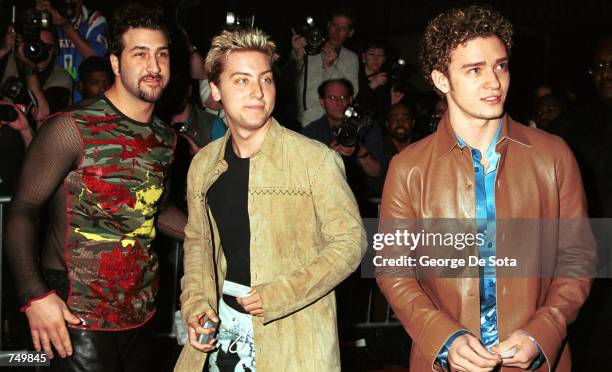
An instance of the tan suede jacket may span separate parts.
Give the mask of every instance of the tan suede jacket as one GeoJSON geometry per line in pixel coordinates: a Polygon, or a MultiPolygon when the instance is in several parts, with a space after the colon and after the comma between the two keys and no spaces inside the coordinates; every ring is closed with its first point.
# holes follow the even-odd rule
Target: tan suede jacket
{"type": "MultiPolygon", "coordinates": [[[[345,180],[342,160],[334,151],[319,143],[282,127],[273,120],[261,149],[250,158],[248,200],[248,209],[250,226],[251,272],[252,285],[262,297],[265,319],[253,318],[257,371],[340,371],[334,287],[357,268],[365,251],[366,242],[365,233],[355,200],[345,180]]],[[[219,241],[217,228],[207,205],[206,196],[210,187],[228,167],[223,157],[229,133],[225,137],[208,145],[194,157],[188,175],[188,197],[189,220],[185,230],[183,291],[181,297],[183,317],[187,320],[203,312],[208,308],[217,309],[226,270],[226,261],[219,241]]],[[[174,370],[188,372],[201,371],[207,355],[186,344],[174,370]]]]}
{"type": "MultiPolygon", "coordinates": [[[[526,218],[533,219],[580,219],[586,217],[586,204],[579,171],[573,155],[562,139],[539,130],[526,127],[506,116],[496,149],[501,154],[495,184],[496,219],[526,218]]],[[[434,134],[412,145],[392,159],[385,183],[381,208],[381,219],[456,218],[466,219],[475,217],[474,169],[469,148],[459,146],[446,114],[434,134]]],[[[435,359],[448,338],[458,330],[464,329],[480,337],[479,284],[478,275],[465,278],[421,278],[417,275],[408,277],[378,276],[378,284],[413,341],[410,362],[410,371],[441,370],[435,359]]],[[[547,275],[532,273],[523,277],[497,277],[497,301],[499,338],[504,341],[514,330],[523,329],[535,338],[547,359],[537,371],[570,371],[570,354],[565,341],[567,325],[574,320],[589,292],[591,281],[587,275],[547,275]]],[[[577,265],[581,272],[592,272],[595,259],[595,249],[592,235],[565,230],[548,231],[536,230],[522,233],[520,245],[507,242],[497,229],[498,257],[501,250],[510,252],[525,246],[536,247],[529,262],[520,262],[536,271],[552,262],[556,273],[564,265],[577,265]],[[553,241],[553,247],[545,254],[538,254],[538,247],[553,241]]]]}

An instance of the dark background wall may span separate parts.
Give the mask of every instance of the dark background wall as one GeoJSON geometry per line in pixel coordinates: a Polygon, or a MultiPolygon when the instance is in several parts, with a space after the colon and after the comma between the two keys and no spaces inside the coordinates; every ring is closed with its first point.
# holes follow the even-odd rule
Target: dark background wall
{"type": "MultiPolygon", "coordinates": [[[[232,11],[240,15],[255,15],[255,24],[268,32],[277,43],[282,57],[290,52],[291,28],[299,29],[307,15],[314,17],[315,21],[323,27],[330,11],[340,5],[348,6],[356,17],[356,31],[354,36],[347,44],[358,53],[365,39],[372,36],[384,37],[395,48],[395,54],[405,58],[415,71],[411,79],[417,89],[423,90],[428,88],[418,72],[416,60],[417,43],[428,20],[445,9],[476,3],[487,3],[493,5],[514,24],[516,30],[514,47],[511,61],[512,86],[509,98],[510,105],[519,100],[530,87],[540,81],[553,81],[573,87],[581,97],[588,97],[590,85],[586,70],[594,45],[603,35],[610,32],[612,21],[612,0],[541,0],[523,1],[501,0],[476,1],[438,0],[429,1],[379,0],[358,0],[341,2],[336,0],[286,1],[279,0],[259,1],[230,0],[222,1],[196,0],[158,0],[172,16],[188,31],[194,44],[206,52],[211,37],[220,31],[224,24],[226,11],[232,11]]],[[[116,8],[126,0],[85,0],[86,5],[91,9],[101,10],[109,19],[116,8]]],[[[22,6],[33,0],[17,0],[17,5],[22,6]]]]}
{"type": "MultiPolygon", "coordinates": [[[[428,20],[445,9],[476,3],[487,3],[492,5],[513,22],[516,30],[516,40],[511,63],[512,91],[527,89],[537,81],[562,80],[564,84],[571,85],[582,95],[588,95],[589,83],[586,69],[593,47],[602,34],[610,33],[612,21],[612,2],[608,0],[544,0],[522,1],[503,0],[477,1],[438,0],[430,1],[378,0],[356,0],[348,2],[311,0],[307,1],[248,1],[236,0],[218,1],[196,0],[161,0],[161,4],[174,11],[179,22],[186,28],[195,44],[201,49],[207,50],[210,39],[224,24],[226,11],[232,11],[241,15],[255,15],[255,25],[266,30],[276,41],[283,56],[287,55],[290,49],[291,28],[299,29],[307,15],[314,17],[316,22],[323,26],[330,11],[339,5],[349,6],[356,18],[356,33],[348,45],[358,52],[365,39],[374,35],[384,37],[395,47],[396,51],[416,67],[417,42],[428,20]]],[[[87,4],[108,14],[123,1],[112,0],[90,0],[87,4]]],[[[416,72],[412,79],[416,87],[422,89],[428,88],[416,72]]],[[[514,98],[511,91],[510,101],[514,98]]]]}

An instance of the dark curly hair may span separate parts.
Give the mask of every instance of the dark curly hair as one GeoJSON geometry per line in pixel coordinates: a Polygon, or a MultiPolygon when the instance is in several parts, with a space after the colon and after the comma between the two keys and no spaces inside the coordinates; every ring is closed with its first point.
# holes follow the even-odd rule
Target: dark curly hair
{"type": "Polygon", "coordinates": [[[114,12],[110,26],[110,32],[109,49],[110,53],[119,57],[124,47],[123,36],[130,28],[141,28],[153,30],[159,30],[163,32],[170,43],[169,33],[163,18],[163,10],[160,6],[150,5],[146,6],[137,2],[131,2],[119,8],[114,12]]]}
{"type": "Polygon", "coordinates": [[[452,9],[437,16],[428,23],[419,49],[419,61],[425,77],[436,90],[431,77],[431,72],[435,69],[447,75],[451,52],[458,46],[464,44],[473,38],[493,36],[499,37],[504,44],[509,55],[511,49],[513,30],[512,24],[493,8],[489,6],[468,6],[470,7],[452,9]]]}

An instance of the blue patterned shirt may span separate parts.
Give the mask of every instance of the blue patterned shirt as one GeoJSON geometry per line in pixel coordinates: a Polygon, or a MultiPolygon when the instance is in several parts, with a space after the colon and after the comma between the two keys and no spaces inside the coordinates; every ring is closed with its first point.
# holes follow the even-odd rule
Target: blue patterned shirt
{"type": "MultiPolygon", "coordinates": [[[[484,234],[484,244],[479,246],[479,256],[486,261],[485,267],[480,267],[479,279],[480,287],[480,342],[488,349],[499,343],[496,298],[496,267],[490,264],[489,257],[495,256],[496,248],[496,233],[495,182],[500,156],[495,150],[502,128],[502,119],[500,119],[496,133],[486,152],[486,158],[489,162],[486,169],[481,165],[482,155],[478,149],[470,148],[474,168],[476,203],[476,214],[478,233],[484,234]]],[[[465,330],[459,330],[449,337],[437,357],[438,361],[444,368],[448,368],[448,352],[453,341],[458,337],[469,332],[465,330]]],[[[543,355],[540,351],[540,355],[532,365],[532,369],[539,367],[544,361],[543,355]]],[[[458,144],[462,148],[468,145],[457,135],[458,144]]]]}

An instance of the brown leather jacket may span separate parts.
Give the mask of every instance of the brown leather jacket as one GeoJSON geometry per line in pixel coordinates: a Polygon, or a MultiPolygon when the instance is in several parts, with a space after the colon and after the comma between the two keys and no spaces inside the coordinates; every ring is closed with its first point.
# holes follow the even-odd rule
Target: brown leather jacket
{"type": "MultiPolygon", "coordinates": [[[[496,150],[500,155],[495,186],[496,219],[524,218],[531,219],[580,219],[586,217],[586,204],[579,171],[572,153],[561,139],[539,130],[526,127],[505,116],[496,150]]],[[[475,218],[474,170],[469,147],[460,148],[446,113],[434,134],[412,145],[393,158],[386,179],[382,198],[381,219],[455,218],[475,218]]],[[[410,371],[442,370],[435,359],[447,339],[458,330],[465,329],[476,335],[480,335],[479,281],[477,276],[468,278],[419,278],[418,274],[411,277],[378,276],[378,284],[413,341],[410,362],[410,371]]],[[[574,320],[589,292],[591,281],[587,275],[569,277],[532,275],[524,277],[497,277],[497,302],[499,338],[504,341],[514,330],[523,329],[535,338],[547,359],[537,371],[569,371],[571,365],[569,350],[565,341],[567,325],[574,320]]],[[[527,235],[529,240],[541,244],[554,238],[554,251],[535,256],[536,266],[556,258],[554,265],[562,267],[565,258],[571,257],[588,270],[594,265],[595,251],[592,237],[559,230],[551,236],[550,232],[542,231],[527,235]]],[[[498,249],[507,249],[497,230],[498,249]]]]}

